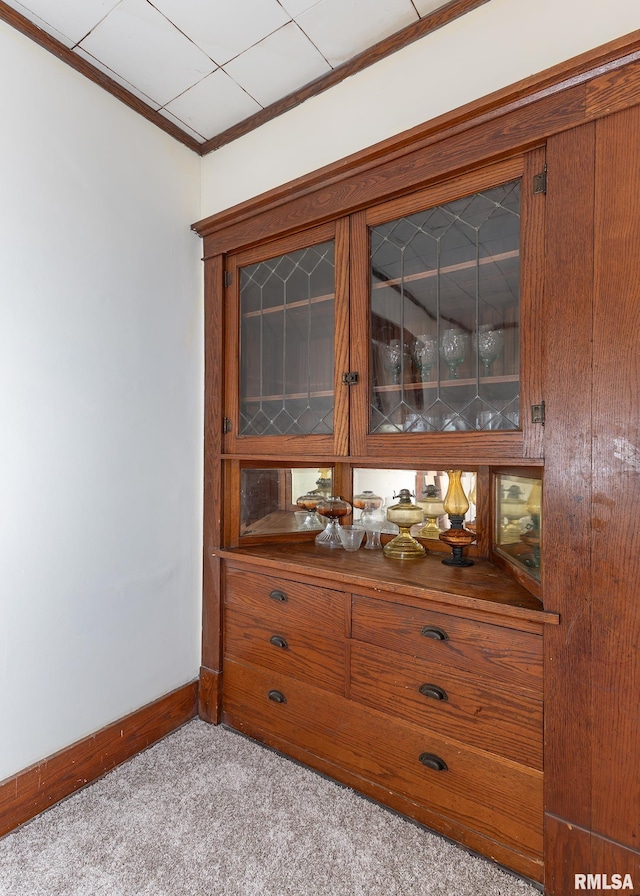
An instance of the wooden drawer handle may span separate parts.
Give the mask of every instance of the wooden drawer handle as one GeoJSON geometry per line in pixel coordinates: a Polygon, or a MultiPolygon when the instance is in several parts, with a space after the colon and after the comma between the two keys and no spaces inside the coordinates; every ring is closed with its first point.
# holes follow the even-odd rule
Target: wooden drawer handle
{"type": "Polygon", "coordinates": [[[419,760],[425,767],[435,771],[444,771],[448,770],[448,767],[444,760],[439,757],[435,754],[425,752],[420,755],[419,760]]]}
{"type": "Polygon", "coordinates": [[[432,626],[424,626],[421,630],[420,634],[425,637],[441,641],[445,641],[449,639],[448,634],[442,629],[438,627],[432,626]]]}
{"type": "Polygon", "coordinates": [[[281,692],[277,690],[270,690],[268,693],[268,699],[276,703],[281,704],[285,704],[287,701],[285,695],[281,692]]]}
{"type": "Polygon", "coordinates": [[[439,701],[448,701],[448,696],[446,691],[436,685],[428,683],[425,683],[420,686],[419,691],[423,696],[439,701]]]}
{"type": "Polygon", "coordinates": [[[280,590],[275,589],[270,592],[269,597],[274,600],[281,602],[285,602],[289,599],[286,594],[280,590]]]}
{"type": "Polygon", "coordinates": [[[272,635],[269,640],[272,645],[282,649],[288,649],[288,644],[286,640],[282,637],[277,635],[272,635]]]}

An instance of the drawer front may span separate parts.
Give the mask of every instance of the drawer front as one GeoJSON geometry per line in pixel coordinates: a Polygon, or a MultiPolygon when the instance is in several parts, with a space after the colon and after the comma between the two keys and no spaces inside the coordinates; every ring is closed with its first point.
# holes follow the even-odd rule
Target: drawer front
{"type": "Polygon", "coordinates": [[[323,588],[318,588],[278,577],[262,575],[253,571],[227,568],[225,578],[225,603],[268,623],[275,625],[285,621],[307,631],[315,631],[328,637],[341,638],[345,636],[346,626],[346,595],[341,592],[323,588]]]}
{"type": "Polygon", "coordinates": [[[353,642],[351,650],[350,697],[381,711],[425,727],[435,732],[537,769],[542,769],[543,743],[542,702],[529,696],[493,687],[471,673],[455,671],[440,665],[373,646],[353,642]]]}
{"type": "Polygon", "coordinates": [[[352,599],[352,637],[357,640],[476,674],[478,678],[501,683],[503,687],[513,690],[528,690],[536,697],[542,697],[542,636],[437,612],[354,595],[352,599]]]}
{"type": "Polygon", "coordinates": [[[225,609],[225,654],[244,662],[258,665],[332,690],[343,695],[345,689],[345,641],[331,640],[311,631],[306,631],[288,620],[280,621],[276,624],[259,621],[227,605],[225,609]]]}
{"type": "Polygon", "coordinates": [[[233,724],[243,720],[335,763],[518,851],[539,859],[542,852],[543,796],[541,773],[461,744],[404,722],[389,718],[357,703],[284,676],[225,660],[223,676],[223,719],[233,724]]]}

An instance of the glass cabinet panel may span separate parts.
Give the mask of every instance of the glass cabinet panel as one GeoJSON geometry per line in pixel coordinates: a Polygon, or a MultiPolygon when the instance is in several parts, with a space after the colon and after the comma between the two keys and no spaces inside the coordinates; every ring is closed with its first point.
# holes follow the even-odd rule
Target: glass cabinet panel
{"type": "Polygon", "coordinates": [[[369,431],[373,433],[450,431],[519,430],[520,421],[520,180],[516,180],[370,228],[370,334],[371,342],[369,431]]]}
{"type": "Polygon", "coordinates": [[[334,241],[327,241],[240,268],[240,435],[272,435],[329,434],[333,432],[334,394],[334,288],[335,278],[334,241]]]}
{"type": "Polygon", "coordinates": [[[319,530],[323,528],[324,522],[315,512],[316,505],[332,492],[333,468],[302,467],[298,468],[282,467],[266,467],[262,468],[244,467],[240,473],[240,536],[270,536],[296,532],[319,530]]]}
{"type": "Polygon", "coordinates": [[[511,564],[524,570],[540,582],[542,562],[542,478],[502,473],[497,473],[495,477],[494,552],[511,564]]]}

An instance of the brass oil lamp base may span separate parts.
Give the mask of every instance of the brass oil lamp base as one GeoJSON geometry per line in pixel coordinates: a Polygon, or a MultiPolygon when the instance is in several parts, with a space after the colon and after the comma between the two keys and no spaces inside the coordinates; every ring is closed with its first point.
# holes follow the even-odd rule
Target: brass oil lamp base
{"type": "Polygon", "coordinates": [[[402,489],[399,494],[399,502],[387,509],[387,519],[399,527],[399,534],[384,546],[383,553],[385,557],[398,560],[408,560],[419,559],[425,556],[427,552],[423,546],[411,536],[410,529],[413,525],[423,522],[424,518],[422,509],[411,502],[411,493],[406,489],[402,489]]]}

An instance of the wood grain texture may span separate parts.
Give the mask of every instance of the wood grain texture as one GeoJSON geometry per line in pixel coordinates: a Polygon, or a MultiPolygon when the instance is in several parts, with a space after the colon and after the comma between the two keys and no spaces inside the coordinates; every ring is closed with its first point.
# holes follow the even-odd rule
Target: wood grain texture
{"type": "Polygon", "coordinates": [[[548,182],[546,208],[546,252],[543,374],[546,406],[543,511],[545,547],[543,582],[545,608],[561,615],[559,628],[545,631],[545,785],[546,810],[589,829],[591,816],[591,726],[595,723],[590,692],[591,673],[591,415],[594,169],[594,125],[590,124],[550,139],[547,145],[548,182]]]}
{"type": "Polygon", "coordinates": [[[504,688],[526,691],[535,697],[540,697],[542,685],[542,637],[439,612],[430,607],[416,608],[384,600],[373,599],[352,595],[352,639],[401,652],[461,671],[467,671],[480,676],[494,685],[499,684],[504,688]],[[442,631],[446,639],[440,640],[424,636],[424,628],[442,631]]]}
{"type": "Polygon", "coordinates": [[[291,677],[314,684],[334,693],[344,694],[346,675],[346,645],[344,639],[337,640],[321,635],[303,626],[298,626],[282,621],[275,625],[233,608],[227,607],[224,624],[226,656],[242,662],[279,672],[291,677]]]}
{"type": "Polygon", "coordinates": [[[633,849],[640,850],[640,715],[637,708],[640,689],[640,603],[637,598],[640,575],[640,539],[636,520],[640,503],[640,357],[637,346],[640,329],[640,280],[637,268],[640,251],[640,213],[637,200],[640,189],[640,106],[604,119],[596,125],[595,283],[593,334],[594,373],[593,386],[593,503],[591,699],[594,717],[592,766],[593,796],[592,830],[633,849]]]}
{"type": "Polygon", "coordinates": [[[327,551],[308,543],[288,544],[269,544],[221,551],[220,555],[228,566],[258,569],[261,573],[331,588],[339,587],[364,594],[385,592],[385,599],[421,607],[427,600],[447,612],[539,633],[542,624],[557,625],[559,617],[552,613],[543,612],[540,602],[510,577],[486,561],[479,559],[472,568],[456,569],[442,565],[440,555],[431,554],[417,561],[394,561],[384,557],[380,551],[327,551]]]}
{"type": "Polygon", "coordinates": [[[442,665],[399,652],[366,644],[352,643],[351,648],[351,698],[391,715],[424,726],[441,734],[542,771],[542,682],[537,698],[497,687],[480,675],[457,670],[450,665],[442,665]],[[424,694],[419,689],[426,684],[436,687],[436,698],[424,694]]]}
{"type": "Polygon", "coordinates": [[[197,700],[197,682],[192,682],[129,715],[0,783],[0,837],[137,754],[196,716],[197,700]]]}
{"type": "Polygon", "coordinates": [[[202,720],[212,724],[219,724],[222,702],[221,694],[222,688],[222,677],[221,670],[211,670],[201,665],[200,672],[198,694],[198,715],[202,720]]]}

